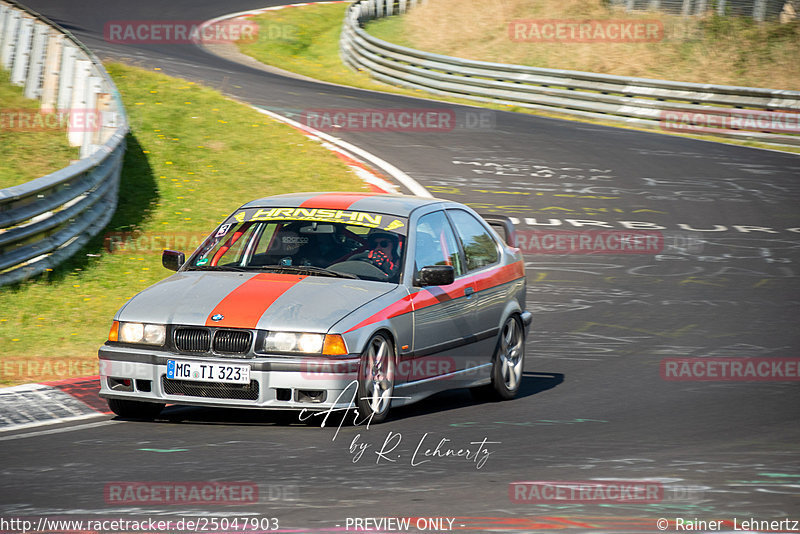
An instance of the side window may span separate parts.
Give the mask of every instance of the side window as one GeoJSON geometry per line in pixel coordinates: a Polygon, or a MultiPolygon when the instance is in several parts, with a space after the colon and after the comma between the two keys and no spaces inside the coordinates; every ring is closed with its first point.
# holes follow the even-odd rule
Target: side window
{"type": "Polygon", "coordinates": [[[415,276],[422,267],[433,265],[453,265],[457,277],[465,272],[461,261],[458,245],[449,222],[443,211],[439,211],[424,216],[419,219],[416,230],[415,267],[415,276]]]}
{"type": "Polygon", "coordinates": [[[476,270],[495,263],[499,260],[499,256],[496,241],[478,220],[471,214],[462,210],[447,210],[453,222],[465,252],[468,271],[476,270]]]}

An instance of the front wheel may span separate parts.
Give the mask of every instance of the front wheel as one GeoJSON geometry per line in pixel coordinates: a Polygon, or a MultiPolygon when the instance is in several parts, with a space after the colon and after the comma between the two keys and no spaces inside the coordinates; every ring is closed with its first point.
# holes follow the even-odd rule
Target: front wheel
{"type": "Polygon", "coordinates": [[[521,382],[524,363],[524,333],[516,316],[512,316],[507,319],[502,328],[493,359],[493,364],[491,374],[491,384],[480,388],[476,388],[472,390],[475,397],[481,400],[486,398],[496,400],[508,400],[513,398],[517,395],[521,382]]]}
{"type": "Polygon", "coordinates": [[[370,340],[361,357],[361,362],[359,372],[357,406],[360,417],[373,423],[379,423],[385,420],[389,411],[394,384],[395,365],[394,360],[394,351],[392,343],[384,334],[376,334],[370,340]]]}
{"type": "Polygon", "coordinates": [[[165,404],[117,399],[108,399],[109,408],[117,415],[124,418],[151,420],[157,417],[165,406],[165,404]]]}

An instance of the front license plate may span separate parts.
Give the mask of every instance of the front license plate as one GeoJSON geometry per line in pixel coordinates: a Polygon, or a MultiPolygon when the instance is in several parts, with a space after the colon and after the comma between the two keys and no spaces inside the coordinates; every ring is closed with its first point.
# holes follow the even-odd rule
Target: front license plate
{"type": "Polygon", "coordinates": [[[250,380],[250,366],[246,365],[225,364],[191,361],[168,360],[167,365],[167,378],[172,379],[219,383],[249,384],[250,380]]]}

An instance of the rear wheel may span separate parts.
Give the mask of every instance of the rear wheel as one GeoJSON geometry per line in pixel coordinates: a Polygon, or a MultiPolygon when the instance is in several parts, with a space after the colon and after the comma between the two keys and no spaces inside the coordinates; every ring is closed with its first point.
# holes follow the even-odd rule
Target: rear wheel
{"type": "Polygon", "coordinates": [[[153,419],[158,416],[166,404],[117,399],[108,399],[108,404],[113,413],[123,418],[140,419],[153,419]]]}
{"type": "Polygon", "coordinates": [[[357,405],[360,419],[368,419],[373,423],[379,423],[385,420],[389,411],[394,384],[395,365],[394,360],[394,351],[392,343],[385,334],[376,334],[370,340],[362,355],[359,372],[357,405]]]}
{"type": "Polygon", "coordinates": [[[491,374],[491,384],[470,390],[478,400],[508,400],[513,398],[517,395],[521,382],[524,363],[524,334],[518,318],[513,315],[506,320],[501,330],[494,356],[491,374]]]}

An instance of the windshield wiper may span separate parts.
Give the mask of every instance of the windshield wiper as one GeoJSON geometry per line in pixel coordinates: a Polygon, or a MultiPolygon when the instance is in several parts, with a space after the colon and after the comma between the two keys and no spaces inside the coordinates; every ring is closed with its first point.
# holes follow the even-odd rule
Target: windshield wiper
{"type": "Polygon", "coordinates": [[[223,266],[192,266],[187,268],[186,270],[197,271],[226,271],[245,272],[249,269],[238,266],[228,265],[223,266]]]}
{"type": "Polygon", "coordinates": [[[262,266],[253,266],[249,268],[279,270],[283,270],[295,272],[309,272],[314,274],[321,275],[351,279],[359,279],[356,275],[334,271],[320,267],[314,266],[297,266],[275,265],[264,265],[262,266]]]}

